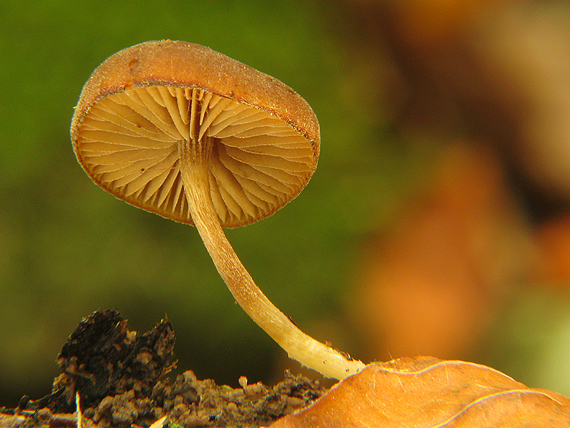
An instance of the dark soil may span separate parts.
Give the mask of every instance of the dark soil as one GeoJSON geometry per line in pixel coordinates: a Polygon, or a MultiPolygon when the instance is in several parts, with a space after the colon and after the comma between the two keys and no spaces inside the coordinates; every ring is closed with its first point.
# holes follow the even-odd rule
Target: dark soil
{"type": "Polygon", "coordinates": [[[164,319],[150,331],[141,335],[127,329],[126,322],[116,310],[96,311],[82,320],[63,347],[56,361],[63,373],[54,380],[52,394],[37,400],[23,397],[16,409],[0,408],[0,427],[54,427],[77,427],[76,399],[78,393],[83,427],[148,427],[163,416],[167,416],[164,427],[253,427],[266,426],[283,416],[308,405],[326,392],[317,381],[285,373],[285,379],[272,387],[258,383],[249,385],[244,377],[239,380],[241,388],[234,389],[225,385],[217,386],[213,380],[198,380],[192,371],[187,371],[173,379],[164,376],[175,366],[174,350],[175,336],[171,323],[164,319]]]}

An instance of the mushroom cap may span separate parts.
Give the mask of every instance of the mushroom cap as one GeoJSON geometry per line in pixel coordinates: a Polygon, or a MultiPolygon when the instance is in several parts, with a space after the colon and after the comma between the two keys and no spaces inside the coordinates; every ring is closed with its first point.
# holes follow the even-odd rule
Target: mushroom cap
{"type": "Polygon", "coordinates": [[[165,40],[142,43],[123,50],[111,56],[96,69],[84,86],[71,122],[71,138],[77,159],[94,182],[116,197],[140,208],[183,223],[193,224],[184,190],[178,146],[181,141],[196,137],[209,146],[207,166],[211,197],[223,227],[234,227],[249,224],[271,215],[299,194],[311,177],[317,165],[320,145],[319,124],[313,111],[302,97],[278,80],[204,46],[178,41],[165,40]]]}

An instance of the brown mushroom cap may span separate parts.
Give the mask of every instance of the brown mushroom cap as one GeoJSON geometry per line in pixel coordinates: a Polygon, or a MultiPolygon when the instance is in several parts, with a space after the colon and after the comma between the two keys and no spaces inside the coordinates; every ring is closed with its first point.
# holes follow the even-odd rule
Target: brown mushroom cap
{"type": "Polygon", "coordinates": [[[298,195],[310,179],[317,165],[320,143],[319,125],[316,116],[303,98],[278,80],[204,46],[178,41],[152,41],[133,46],[111,56],[95,70],[83,89],[72,120],[71,135],[76,156],[88,175],[105,190],[130,204],[180,222],[193,224],[180,173],[178,142],[192,138],[204,140],[209,147],[208,164],[211,197],[223,227],[235,227],[252,223],[272,214],[298,195]]]}

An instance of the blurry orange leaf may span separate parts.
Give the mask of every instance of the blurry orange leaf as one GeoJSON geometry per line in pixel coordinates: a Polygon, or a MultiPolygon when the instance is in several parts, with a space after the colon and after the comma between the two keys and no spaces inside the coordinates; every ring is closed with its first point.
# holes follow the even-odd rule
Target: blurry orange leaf
{"type": "Polygon", "coordinates": [[[474,363],[458,361],[444,361],[429,357],[397,359],[386,363],[371,364],[359,374],[347,378],[332,389],[318,401],[300,412],[286,416],[273,424],[273,428],[302,428],[398,427],[570,427],[570,399],[553,392],[530,388],[494,369],[474,363]]]}

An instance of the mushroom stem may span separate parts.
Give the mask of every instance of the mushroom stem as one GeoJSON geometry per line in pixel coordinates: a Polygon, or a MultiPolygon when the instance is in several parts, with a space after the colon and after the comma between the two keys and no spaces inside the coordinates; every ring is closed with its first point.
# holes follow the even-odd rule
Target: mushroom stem
{"type": "Polygon", "coordinates": [[[364,364],[316,340],[303,332],[263,294],[241,262],[227,238],[222,228],[211,198],[208,177],[207,157],[204,152],[204,144],[185,141],[180,143],[179,148],[181,159],[181,175],[192,218],[218,271],[236,300],[249,316],[285,350],[291,358],[329,378],[342,379],[363,369],[364,364]]]}

